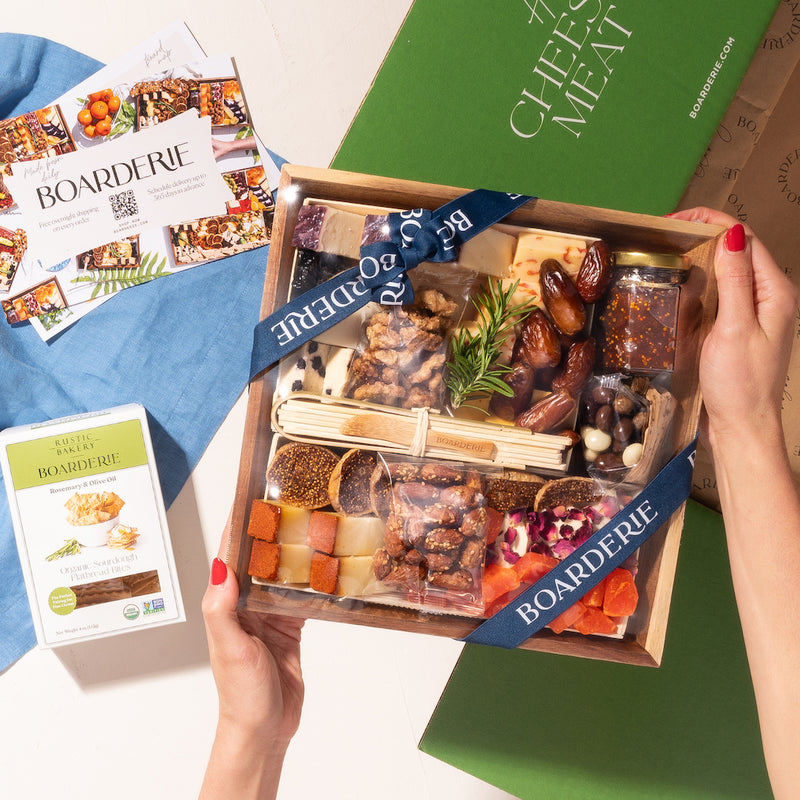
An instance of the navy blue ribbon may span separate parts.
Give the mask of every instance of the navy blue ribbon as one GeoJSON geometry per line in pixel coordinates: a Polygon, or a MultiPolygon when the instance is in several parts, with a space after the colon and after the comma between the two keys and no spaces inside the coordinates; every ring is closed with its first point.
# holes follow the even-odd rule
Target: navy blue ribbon
{"type": "Polygon", "coordinates": [[[638,495],[583,544],[513,601],[484,622],[462,640],[469,643],[489,644],[511,649],[516,647],[558,617],[636,551],[671,515],[690,496],[697,441],[697,437],[693,442],[671,460],[638,495]]]}
{"type": "Polygon", "coordinates": [[[344,271],[281,307],[255,326],[251,360],[250,379],[295,349],[350,315],[371,301],[387,305],[403,305],[413,301],[413,291],[406,273],[424,261],[439,263],[454,260],[461,245],[532,199],[528,196],[483,190],[475,190],[451,201],[433,212],[421,209],[388,214],[390,241],[375,242],[361,248],[359,266],[344,271]]]}

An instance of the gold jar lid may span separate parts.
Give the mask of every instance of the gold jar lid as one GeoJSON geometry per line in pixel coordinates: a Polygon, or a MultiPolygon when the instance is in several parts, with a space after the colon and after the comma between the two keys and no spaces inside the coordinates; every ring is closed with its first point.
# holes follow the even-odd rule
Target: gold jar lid
{"type": "Polygon", "coordinates": [[[614,251],[615,263],[617,267],[633,267],[678,270],[684,272],[689,270],[691,266],[689,259],[683,255],[677,254],[650,252],[622,251],[614,251]]]}

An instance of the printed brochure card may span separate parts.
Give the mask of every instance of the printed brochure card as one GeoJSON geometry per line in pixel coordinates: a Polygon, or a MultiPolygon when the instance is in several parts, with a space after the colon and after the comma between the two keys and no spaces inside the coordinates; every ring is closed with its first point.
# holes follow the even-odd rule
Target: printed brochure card
{"type": "Polygon", "coordinates": [[[146,626],[177,622],[185,619],[145,411],[137,403],[93,413],[7,429],[0,434],[0,460],[38,642],[44,647],[119,633],[146,626]]]}
{"type": "MultiPolygon", "coordinates": [[[[20,163],[6,180],[14,198],[25,214],[29,247],[42,262],[53,264],[66,252],[89,254],[98,242],[114,242],[121,246],[128,236],[150,227],[164,227],[186,215],[197,217],[224,213],[229,191],[215,164],[211,143],[210,119],[187,112],[156,126],[142,130],[138,135],[117,138],[102,147],[20,163]]],[[[82,286],[74,283],[64,287],[65,299],[81,294],[82,286]]],[[[129,258],[133,252],[129,247],[124,254],[129,258]]]]}
{"type": "Polygon", "coordinates": [[[44,341],[59,333],[120,290],[270,243],[273,194],[280,171],[254,132],[233,59],[228,56],[206,57],[184,25],[175,24],[122,58],[119,64],[106,67],[43,109],[0,122],[0,301],[7,323],[30,322],[44,341]],[[178,54],[191,60],[175,63],[178,54]]]}

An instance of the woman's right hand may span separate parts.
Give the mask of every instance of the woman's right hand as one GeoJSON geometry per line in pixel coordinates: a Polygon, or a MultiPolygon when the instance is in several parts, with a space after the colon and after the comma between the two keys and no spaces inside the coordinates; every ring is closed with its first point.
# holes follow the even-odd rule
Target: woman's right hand
{"type": "Polygon", "coordinates": [[[764,442],[772,440],[784,447],[780,412],[794,333],[798,299],[798,290],[776,263],[764,245],[751,230],[726,214],[705,207],[675,213],[672,218],[723,225],[729,229],[716,245],[715,268],[719,297],[717,318],[703,346],[700,363],[700,385],[708,418],[707,433],[712,452],[721,444],[730,442],[747,433],[758,434],[764,442]]]}

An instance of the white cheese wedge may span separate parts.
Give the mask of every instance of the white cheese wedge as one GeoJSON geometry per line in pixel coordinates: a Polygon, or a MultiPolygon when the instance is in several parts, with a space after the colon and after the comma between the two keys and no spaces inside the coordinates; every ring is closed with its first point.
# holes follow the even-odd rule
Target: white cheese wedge
{"type": "Polygon", "coordinates": [[[516,237],[502,232],[494,228],[490,227],[466,242],[461,246],[458,257],[459,265],[477,272],[502,277],[507,275],[513,258],[516,242],[516,237]]]}
{"type": "Polygon", "coordinates": [[[359,258],[364,222],[364,216],[328,207],[322,223],[319,239],[319,250],[351,258],[359,258]]]}
{"type": "Polygon", "coordinates": [[[323,204],[308,204],[300,209],[292,236],[292,246],[358,259],[360,255],[361,242],[365,219],[363,215],[345,211],[323,204]]]}
{"type": "Polygon", "coordinates": [[[371,556],[383,546],[384,540],[385,523],[379,518],[370,516],[360,517],[343,516],[340,520],[333,555],[338,556],[371,556]]]}
{"type": "Polygon", "coordinates": [[[296,544],[281,544],[277,576],[277,582],[287,584],[308,584],[310,577],[310,573],[313,550],[308,546],[296,544]]]}

